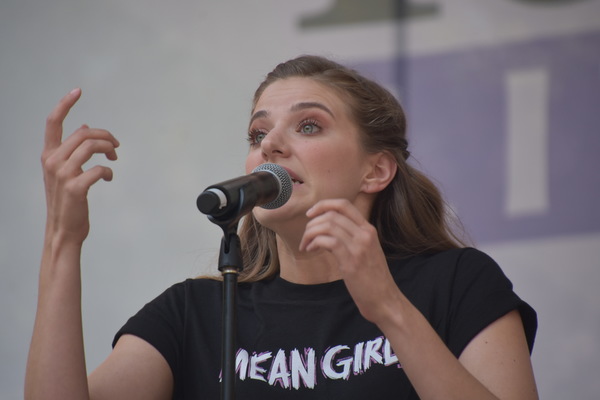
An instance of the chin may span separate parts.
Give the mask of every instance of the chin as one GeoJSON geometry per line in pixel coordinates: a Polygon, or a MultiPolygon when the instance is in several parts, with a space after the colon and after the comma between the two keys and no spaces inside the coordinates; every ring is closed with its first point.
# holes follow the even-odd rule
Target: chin
{"type": "Polygon", "coordinates": [[[278,231],[277,227],[282,225],[287,225],[300,218],[306,221],[305,211],[301,212],[294,211],[289,203],[277,209],[264,209],[259,207],[255,207],[252,212],[253,215],[257,222],[266,227],[274,231],[278,231]]]}
{"type": "Polygon", "coordinates": [[[262,225],[270,228],[270,225],[277,222],[282,220],[286,214],[283,208],[285,208],[285,205],[277,209],[264,209],[259,207],[255,207],[252,212],[255,219],[262,225]]]}

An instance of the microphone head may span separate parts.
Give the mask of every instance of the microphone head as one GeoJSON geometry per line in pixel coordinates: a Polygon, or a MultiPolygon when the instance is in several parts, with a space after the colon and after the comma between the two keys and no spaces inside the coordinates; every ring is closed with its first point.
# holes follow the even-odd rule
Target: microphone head
{"type": "Polygon", "coordinates": [[[266,163],[258,166],[251,172],[269,171],[278,179],[280,186],[280,190],[278,196],[271,202],[259,206],[266,209],[275,209],[284,205],[291,196],[293,184],[291,178],[285,169],[278,164],[270,163],[266,163]]]}

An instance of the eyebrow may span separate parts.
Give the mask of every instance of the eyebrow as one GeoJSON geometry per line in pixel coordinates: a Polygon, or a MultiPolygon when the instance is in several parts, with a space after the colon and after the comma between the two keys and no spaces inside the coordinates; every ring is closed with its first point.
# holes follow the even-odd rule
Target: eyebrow
{"type": "MultiPolygon", "coordinates": [[[[290,111],[295,112],[303,110],[312,108],[316,108],[324,111],[328,113],[331,117],[335,119],[333,112],[327,107],[323,104],[318,102],[300,102],[302,103],[297,103],[293,105],[290,109],[290,111]]],[[[253,121],[257,119],[262,118],[268,117],[270,113],[265,110],[259,110],[253,114],[249,122],[251,126],[253,121]]]]}
{"type": "Polygon", "coordinates": [[[293,105],[290,110],[293,111],[298,111],[313,108],[317,108],[322,110],[326,112],[331,115],[332,118],[336,118],[335,117],[332,111],[327,107],[321,103],[317,102],[302,102],[293,105]]]}
{"type": "Polygon", "coordinates": [[[255,112],[252,116],[249,122],[249,126],[250,125],[252,124],[254,120],[267,117],[269,114],[270,113],[265,110],[262,110],[255,112]]]}

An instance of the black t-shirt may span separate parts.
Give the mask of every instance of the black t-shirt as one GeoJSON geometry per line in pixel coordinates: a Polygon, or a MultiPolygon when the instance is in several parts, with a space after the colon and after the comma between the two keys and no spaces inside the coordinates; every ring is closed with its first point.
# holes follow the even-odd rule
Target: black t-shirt
{"type": "MultiPolygon", "coordinates": [[[[342,281],[313,285],[297,285],[278,277],[267,281],[239,284],[237,318],[236,399],[418,399],[387,340],[376,326],[362,317],[342,281]]],[[[537,325],[536,312],[513,292],[511,283],[491,258],[476,249],[457,249],[430,255],[389,262],[391,271],[400,289],[430,323],[454,355],[458,357],[471,339],[492,322],[514,309],[520,310],[530,350],[533,346],[537,325]]],[[[173,286],[140,310],[115,336],[114,344],[122,334],[133,334],[149,342],[164,356],[172,370],[175,382],[174,399],[218,399],[220,395],[222,282],[208,279],[190,279],[173,286]]]]}

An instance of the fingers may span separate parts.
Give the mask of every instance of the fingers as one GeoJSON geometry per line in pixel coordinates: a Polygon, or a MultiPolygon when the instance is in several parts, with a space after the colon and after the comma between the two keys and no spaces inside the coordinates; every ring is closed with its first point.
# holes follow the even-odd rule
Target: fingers
{"type": "Polygon", "coordinates": [[[307,212],[307,216],[311,219],[307,225],[300,246],[300,251],[313,251],[322,250],[329,251],[337,261],[337,268],[349,292],[363,317],[376,324],[388,317],[386,313],[387,308],[383,306],[387,300],[393,298],[399,291],[390,272],[385,255],[381,247],[376,229],[349,200],[322,200],[307,212]]]}
{"type": "Polygon", "coordinates": [[[55,108],[49,115],[46,123],[45,146],[42,155],[42,162],[48,202],[51,207],[60,207],[61,199],[67,199],[60,196],[61,190],[70,194],[69,199],[73,199],[78,196],[85,196],[90,186],[99,180],[112,180],[113,174],[110,168],[102,166],[97,166],[83,172],[83,166],[96,154],[104,154],[108,160],[113,161],[117,159],[116,149],[120,144],[116,138],[108,131],[101,129],[93,129],[86,125],[83,125],[63,141],[63,122],[69,111],[80,97],[81,89],[75,89],[61,99],[55,108]]]}
{"type": "Polygon", "coordinates": [[[72,180],[69,184],[67,189],[71,194],[78,195],[85,195],[88,191],[91,186],[100,180],[111,181],[113,177],[113,173],[111,169],[105,166],[98,165],[91,168],[81,174],[72,180]]]}
{"type": "Polygon", "coordinates": [[[307,224],[300,246],[300,251],[314,251],[323,248],[331,250],[350,242],[353,240],[352,233],[356,229],[356,225],[351,220],[335,211],[327,211],[314,218],[307,224]]]}
{"type": "Polygon", "coordinates": [[[117,160],[116,148],[120,146],[118,140],[108,131],[101,129],[93,129],[84,124],[63,141],[63,124],[67,115],[81,95],[81,89],[75,89],[59,101],[57,105],[49,115],[46,122],[45,143],[42,157],[47,208],[47,233],[54,234],[60,233],[62,238],[80,244],[85,240],[89,231],[89,217],[87,195],[90,187],[100,180],[110,181],[113,177],[113,170],[103,165],[95,166],[84,171],[84,164],[90,160],[95,154],[104,154],[109,161],[117,160]]]}
{"type": "MultiPolygon", "coordinates": [[[[48,116],[46,122],[45,143],[44,150],[42,154],[42,161],[45,166],[48,157],[52,157],[56,160],[67,160],[75,150],[83,143],[88,140],[105,140],[111,142],[114,148],[119,146],[118,140],[109,132],[105,130],[95,129],[90,129],[87,125],[83,125],[68,138],[63,142],[62,138],[63,134],[63,124],[66,117],[69,112],[81,95],[81,89],[76,88],[62,98],[54,109],[48,116]]],[[[104,152],[109,160],[117,159],[114,150],[104,152]]]]}
{"type": "Polygon", "coordinates": [[[348,200],[338,199],[320,201],[306,213],[310,219],[300,244],[300,251],[312,251],[325,248],[341,257],[351,256],[370,246],[377,237],[376,230],[348,200]]]}
{"type": "Polygon", "coordinates": [[[70,110],[80,97],[81,95],[81,89],[78,88],[74,89],[62,98],[53,110],[48,116],[46,121],[45,142],[45,149],[52,149],[57,147],[61,144],[63,130],[62,128],[64,120],[70,110]]]}
{"type": "MultiPolygon", "coordinates": [[[[65,160],[69,158],[73,152],[83,144],[92,141],[105,141],[111,145],[113,149],[119,147],[120,143],[110,132],[100,129],[94,129],[90,128],[86,125],[83,125],[64,141],[54,148],[46,148],[43,154],[42,160],[51,156],[61,160],[65,160]]],[[[116,159],[114,151],[106,151],[107,158],[111,160],[116,159]]],[[[89,144],[85,144],[87,147],[89,144]]]]}
{"type": "Polygon", "coordinates": [[[360,225],[366,223],[368,223],[364,217],[356,207],[347,199],[329,199],[320,201],[307,211],[306,215],[310,218],[313,218],[328,211],[334,211],[345,216],[351,220],[356,224],[360,225]]]}
{"type": "MultiPolygon", "coordinates": [[[[108,131],[101,129],[92,129],[84,124],[65,140],[63,142],[63,123],[67,115],[81,95],[81,89],[76,88],[63,97],[49,115],[46,122],[45,143],[44,150],[42,154],[42,162],[47,182],[57,178],[60,182],[64,182],[81,174],[83,165],[95,154],[104,154],[110,160],[117,160],[117,155],[115,149],[120,145],[117,139],[108,131]]],[[[86,182],[94,182],[100,179],[112,180],[112,170],[102,167],[93,170],[80,180],[86,182]]]]}
{"type": "Polygon", "coordinates": [[[116,138],[108,131],[101,129],[94,129],[90,128],[85,124],[64,141],[61,146],[54,151],[53,156],[61,160],[66,160],[70,158],[80,161],[81,165],[85,162],[88,161],[92,154],[97,153],[104,153],[109,160],[116,160],[116,149],[120,144],[116,138]]]}
{"type": "Polygon", "coordinates": [[[112,161],[117,159],[116,149],[120,143],[107,131],[99,129],[91,129],[84,125],[58,147],[51,151],[46,151],[42,159],[44,170],[48,173],[55,176],[64,182],[67,179],[78,175],[83,172],[82,167],[95,154],[105,154],[106,158],[112,161]]]}
{"type": "MultiPolygon", "coordinates": [[[[59,201],[55,198],[53,202],[55,207],[62,211],[64,205],[67,204],[64,208],[70,210],[68,217],[63,219],[63,221],[69,221],[72,219],[78,219],[82,216],[77,216],[78,207],[87,203],[87,195],[89,190],[94,184],[100,180],[111,181],[113,177],[113,173],[111,169],[105,166],[98,165],[85,171],[78,175],[64,181],[59,194],[57,193],[59,201]]],[[[57,209],[52,211],[56,213],[57,209]]]]}

